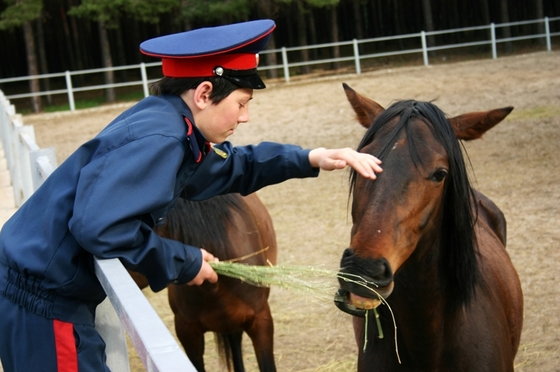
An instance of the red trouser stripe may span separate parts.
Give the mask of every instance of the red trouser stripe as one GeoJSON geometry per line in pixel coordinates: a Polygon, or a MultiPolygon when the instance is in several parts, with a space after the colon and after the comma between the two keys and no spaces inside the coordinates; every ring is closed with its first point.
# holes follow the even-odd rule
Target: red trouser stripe
{"type": "Polygon", "coordinates": [[[57,372],[78,372],[78,367],[77,352],[72,323],[63,322],[55,319],[53,321],[57,360],[58,368],[57,372]]]}

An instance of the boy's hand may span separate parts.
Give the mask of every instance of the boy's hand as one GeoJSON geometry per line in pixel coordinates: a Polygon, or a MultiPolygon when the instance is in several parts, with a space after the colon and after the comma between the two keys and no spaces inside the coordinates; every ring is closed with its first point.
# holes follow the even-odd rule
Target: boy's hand
{"type": "Polygon", "coordinates": [[[321,168],[328,171],[345,168],[347,165],[351,167],[365,178],[376,179],[376,173],[382,172],[382,168],[380,167],[381,161],[372,155],[361,153],[349,148],[337,149],[333,149],[317,148],[309,152],[309,160],[312,166],[321,168]]]}
{"type": "Polygon", "coordinates": [[[218,279],[218,275],[208,263],[210,261],[217,261],[218,259],[204,249],[201,249],[203,260],[201,268],[197,275],[194,279],[187,283],[187,285],[200,285],[206,280],[211,283],[216,283],[218,279]]]}

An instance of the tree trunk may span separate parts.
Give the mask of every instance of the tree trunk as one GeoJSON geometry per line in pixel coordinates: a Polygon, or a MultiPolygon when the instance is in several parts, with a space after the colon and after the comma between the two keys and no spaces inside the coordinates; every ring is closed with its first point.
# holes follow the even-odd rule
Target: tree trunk
{"type": "MultiPolygon", "coordinates": [[[[264,55],[266,59],[266,65],[271,66],[277,65],[278,63],[277,58],[277,54],[275,53],[268,53],[264,55]]],[[[273,34],[270,38],[266,49],[273,50],[271,49],[276,49],[276,45],[274,37],[274,35],[273,34]]],[[[273,78],[273,79],[278,77],[278,70],[276,69],[269,69],[271,70],[267,70],[267,75],[269,78],[273,78]]]]}
{"type": "MultiPolygon", "coordinates": [[[[114,41],[116,45],[117,61],[117,66],[123,66],[127,64],[126,56],[125,53],[125,49],[123,41],[123,36],[122,29],[125,26],[121,24],[123,27],[119,27],[114,30],[114,41]]],[[[119,77],[121,81],[127,81],[127,70],[120,70],[119,77]]]]}
{"type": "MultiPolygon", "coordinates": [[[[395,1],[391,1],[391,3],[393,7],[389,7],[389,13],[390,11],[393,15],[394,33],[393,35],[400,35],[404,34],[404,33],[401,26],[402,18],[399,7],[399,0],[393,0],[395,1]]],[[[399,38],[398,40],[399,48],[404,49],[403,39],[399,38]]]]}
{"type": "MultiPolygon", "coordinates": [[[[297,24],[298,30],[297,34],[299,46],[304,46],[308,45],[307,38],[307,25],[305,17],[305,11],[304,6],[301,1],[297,1],[297,24]]],[[[310,60],[309,55],[309,49],[301,49],[301,57],[303,62],[307,62],[310,60]]],[[[299,67],[302,74],[307,74],[311,71],[308,65],[304,65],[299,67]]]]}
{"type": "MultiPolygon", "coordinates": [[[[34,35],[32,25],[30,21],[25,21],[23,24],[25,44],[27,56],[28,74],[30,76],[34,76],[38,75],[38,68],[36,50],[35,46],[34,35]]],[[[32,111],[36,113],[42,111],[41,96],[36,96],[31,98],[31,103],[32,111]]],[[[29,83],[31,93],[40,93],[40,87],[39,80],[36,78],[29,80],[29,83]]]]}
{"type": "MultiPolygon", "coordinates": [[[[40,70],[40,74],[47,74],[49,73],[46,55],[45,46],[45,41],[43,23],[43,17],[41,16],[36,20],[37,30],[37,44],[39,58],[40,70]]],[[[50,79],[46,78],[42,80],[43,84],[42,84],[45,91],[50,91],[50,79]]],[[[53,105],[52,95],[46,95],[47,105],[53,105]]]]}
{"type": "Polygon", "coordinates": [[[67,52],[68,57],[69,61],[70,70],[74,70],[78,69],[77,66],[72,43],[72,39],[70,30],[68,22],[68,18],[66,13],[67,11],[62,5],[59,9],[61,17],[62,22],[61,22],[65,37],[65,43],[66,47],[64,48],[67,52]]]}
{"type": "MultiPolygon", "coordinates": [[[[84,69],[84,59],[82,51],[85,49],[83,49],[86,45],[86,43],[80,43],[80,33],[78,29],[76,18],[75,16],[70,16],[70,26],[72,34],[73,49],[75,52],[75,57],[76,67],[79,71],[84,69]]],[[[72,1],[69,1],[68,6],[69,10],[73,6],[72,1]]]]}
{"type": "MultiPolygon", "coordinates": [[[[483,25],[489,25],[491,22],[490,17],[488,0],[481,0],[481,13],[482,17],[483,25]]],[[[475,25],[473,26],[477,26],[479,25],[475,25]]]]}
{"type": "MultiPolygon", "coordinates": [[[[425,31],[429,32],[434,30],[434,29],[431,6],[431,0],[422,0],[422,4],[424,19],[425,31]]],[[[428,37],[427,35],[427,41],[428,47],[431,46],[435,46],[435,38],[433,35],[429,35],[428,37]]],[[[430,52],[430,54],[434,54],[436,52],[430,52]]]]}
{"type": "MultiPolygon", "coordinates": [[[[508,0],[500,0],[500,5],[501,19],[502,23],[509,23],[509,19],[508,0]]],[[[511,37],[511,33],[510,26],[506,26],[500,28],[503,30],[502,33],[503,38],[509,38],[511,37]]],[[[511,40],[504,43],[505,52],[507,53],[511,53],[513,49],[511,40]]]]}
{"type": "MultiPolygon", "coordinates": [[[[98,21],[98,25],[102,56],[103,64],[103,68],[108,68],[113,67],[109,42],[107,31],[106,27],[103,21],[98,21]]],[[[105,96],[106,102],[114,102],[116,99],[115,88],[107,88],[105,91],[105,96]]],[[[114,72],[110,70],[104,73],[105,80],[105,84],[114,84],[114,72]]]]}
{"type": "MultiPolygon", "coordinates": [[[[308,31],[309,29],[308,44],[310,45],[314,45],[318,44],[317,37],[315,21],[315,17],[312,8],[307,15],[308,31]]],[[[311,53],[312,59],[315,60],[319,59],[318,54],[318,49],[314,49],[310,51],[311,53]]]]}
{"type": "MultiPolygon", "coordinates": [[[[257,2],[259,14],[259,18],[263,18],[274,19],[276,11],[274,10],[272,2],[268,0],[261,0],[257,2]]],[[[264,55],[267,66],[277,65],[277,57],[276,53],[268,53],[264,55]]],[[[266,49],[271,50],[276,49],[275,37],[273,33],[268,42],[266,49]]],[[[267,76],[274,79],[278,77],[278,71],[275,69],[267,70],[267,76]]]]}
{"type": "MultiPolygon", "coordinates": [[[[339,42],[339,36],[338,22],[337,7],[333,6],[330,10],[331,26],[331,38],[333,43],[339,42]]],[[[340,49],[338,45],[333,47],[333,58],[340,58],[340,49]]],[[[336,70],[340,68],[340,62],[335,62],[333,66],[336,70]]]]}
{"type": "MultiPolygon", "coordinates": [[[[536,15],[537,19],[543,19],[544,17],[544,13],[543,0],[535,0],[536,10],[536,15]]],[[[539,34],[544,34],[545,32],[545,27],[544,22],[542,23],[538,23],[538,27],[537,30],[539,34]]],[[[539,45],[545,45],[546,43],[546,39],[544,38],[540,38],[538,39],[539,45]]]]}
{"type": "Polygon", "coordinates": [[[354,1],[353,4],[353,22],[355,27],[354,38],[358,39],[359,40],[364,38],[363,26],[363,19],[362,6],[361,1],[354,1]]]}

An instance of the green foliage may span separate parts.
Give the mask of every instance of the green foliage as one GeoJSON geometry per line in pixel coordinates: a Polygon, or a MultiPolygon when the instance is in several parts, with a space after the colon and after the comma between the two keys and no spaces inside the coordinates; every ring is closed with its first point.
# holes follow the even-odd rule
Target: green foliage
{"type": "Polygon", "coordinates": [[[281,3],[290,3],[295,2],[300,3],[304,3],[311,6],[312,7],[318,8],[335,6],[339,4],[341,0],[276,0],[276,2],[281,3]]]}
{"type": "Polygon", "coordinates": [[[317,7],[318,8],[335,6],[339,4],[340,0],[305,0],[305,2],[313,7],[317,7]]]}
{"type": "Polygon", "coordinates": [[[246,20],[249,16],[252,9],[252,0],[208,0],[204,1],[196,0],[181,0],[181,16],[185,19],[192,21],[209,22],[223,21],[228,22],[234,22],[246,20]]]}
{"type": "Polygon", "coordinates": [[[160,0],[156,1],[150,0],[82,0],[81,4],[70,9],[67,14],[91,19],[95,21],[103,21],[108,28],[113,28],[118,27],[118,21],[121,16],[126,15],[130,15],[140,21],[151,23],[155,23],[159,22],[161,14],[168,12],[179,5],[178,0],[160,0]]]}
{"type": "Polygon", "coordinates": [[[175,8],[179,7],[179,0],[127,0],[126,2],[125,11],[138,20],[143,22],[155,24],[160,21],[160,15],[166,13],[175,8]]]}
{"type": "Polygon", "coordinates": [[[80,17],[84,17],[96,21],[100,21],[105,23],[106,27],[111,28],[118,27],[118,19],[124,10],[128,0],[82,0],[82,3],[78,6],[72,7],[68,12],[68,14],[80,17]]]}
{"type": "Polygon", "coordinates": [[[42,0],[4,0],[8,7],[0,14],[0,29],[10,29],[21,26],[24,22],[36,20],[40,15],[43,5],[42,0]]]}

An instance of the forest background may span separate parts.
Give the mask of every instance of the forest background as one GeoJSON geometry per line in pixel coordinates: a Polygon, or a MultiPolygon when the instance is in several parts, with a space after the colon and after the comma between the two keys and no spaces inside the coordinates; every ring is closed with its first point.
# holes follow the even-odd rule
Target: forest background
{"type": "MultiPolygon", "coordinates": [[[[203,27],[266,18],[275,20],[277,27],[266,49],[319,44],[405,34],[538,19],[560,16],[560,2],[556,0],[404,0],[2,0],[0,7],[0,78],[25,76],[136,64],[143,62],[154,62],[153,58],[142,56],[138,49],[140,42],[153,37],[203,27]]],[[[6,96],[23,88],[30,92],[51,90],[49,79],[33,79],[21,84],[0,86],[6,96]]],[[[535,28],[534,33],[544,33],[544,24],[499,28],[498,38],[507,38],[524,28],[535,28]]],[[[32,112],[42,112],[45,105],[52,105],[51,96],[32,98],[29,103],[32,112]]],[[[109,84],[127,78],[107,70],[100,79],[109,84]]],[[[115,89],[105,89],[104,102],[112,102],[118,99],[115,89]]],[[[276,53],[265,54],[267,66],[276,64],[276,53]]],[[[460,42],[461,34],[448,34],[446,43],[460,42]]],[[[503,43],[501,53],[512,53],[514,48],[511,43],[503,43]]],[[[300,57],[304,62],[314,57],[308,50],[302,50],[300,57]]],[[[277,78],[277,70],[268,70],[268,78],[277,78]]],[[[538,39],[529,43],[542,44],[544,40],[538,39]]],[[[400,41],[400,48],[406,48],[405,41],[400,41]]],[[[308,69],[303,67],[301,73],[309,73],[308,69]]],[[[429,45],[435,41],[428,39],[429,45]]]]}

